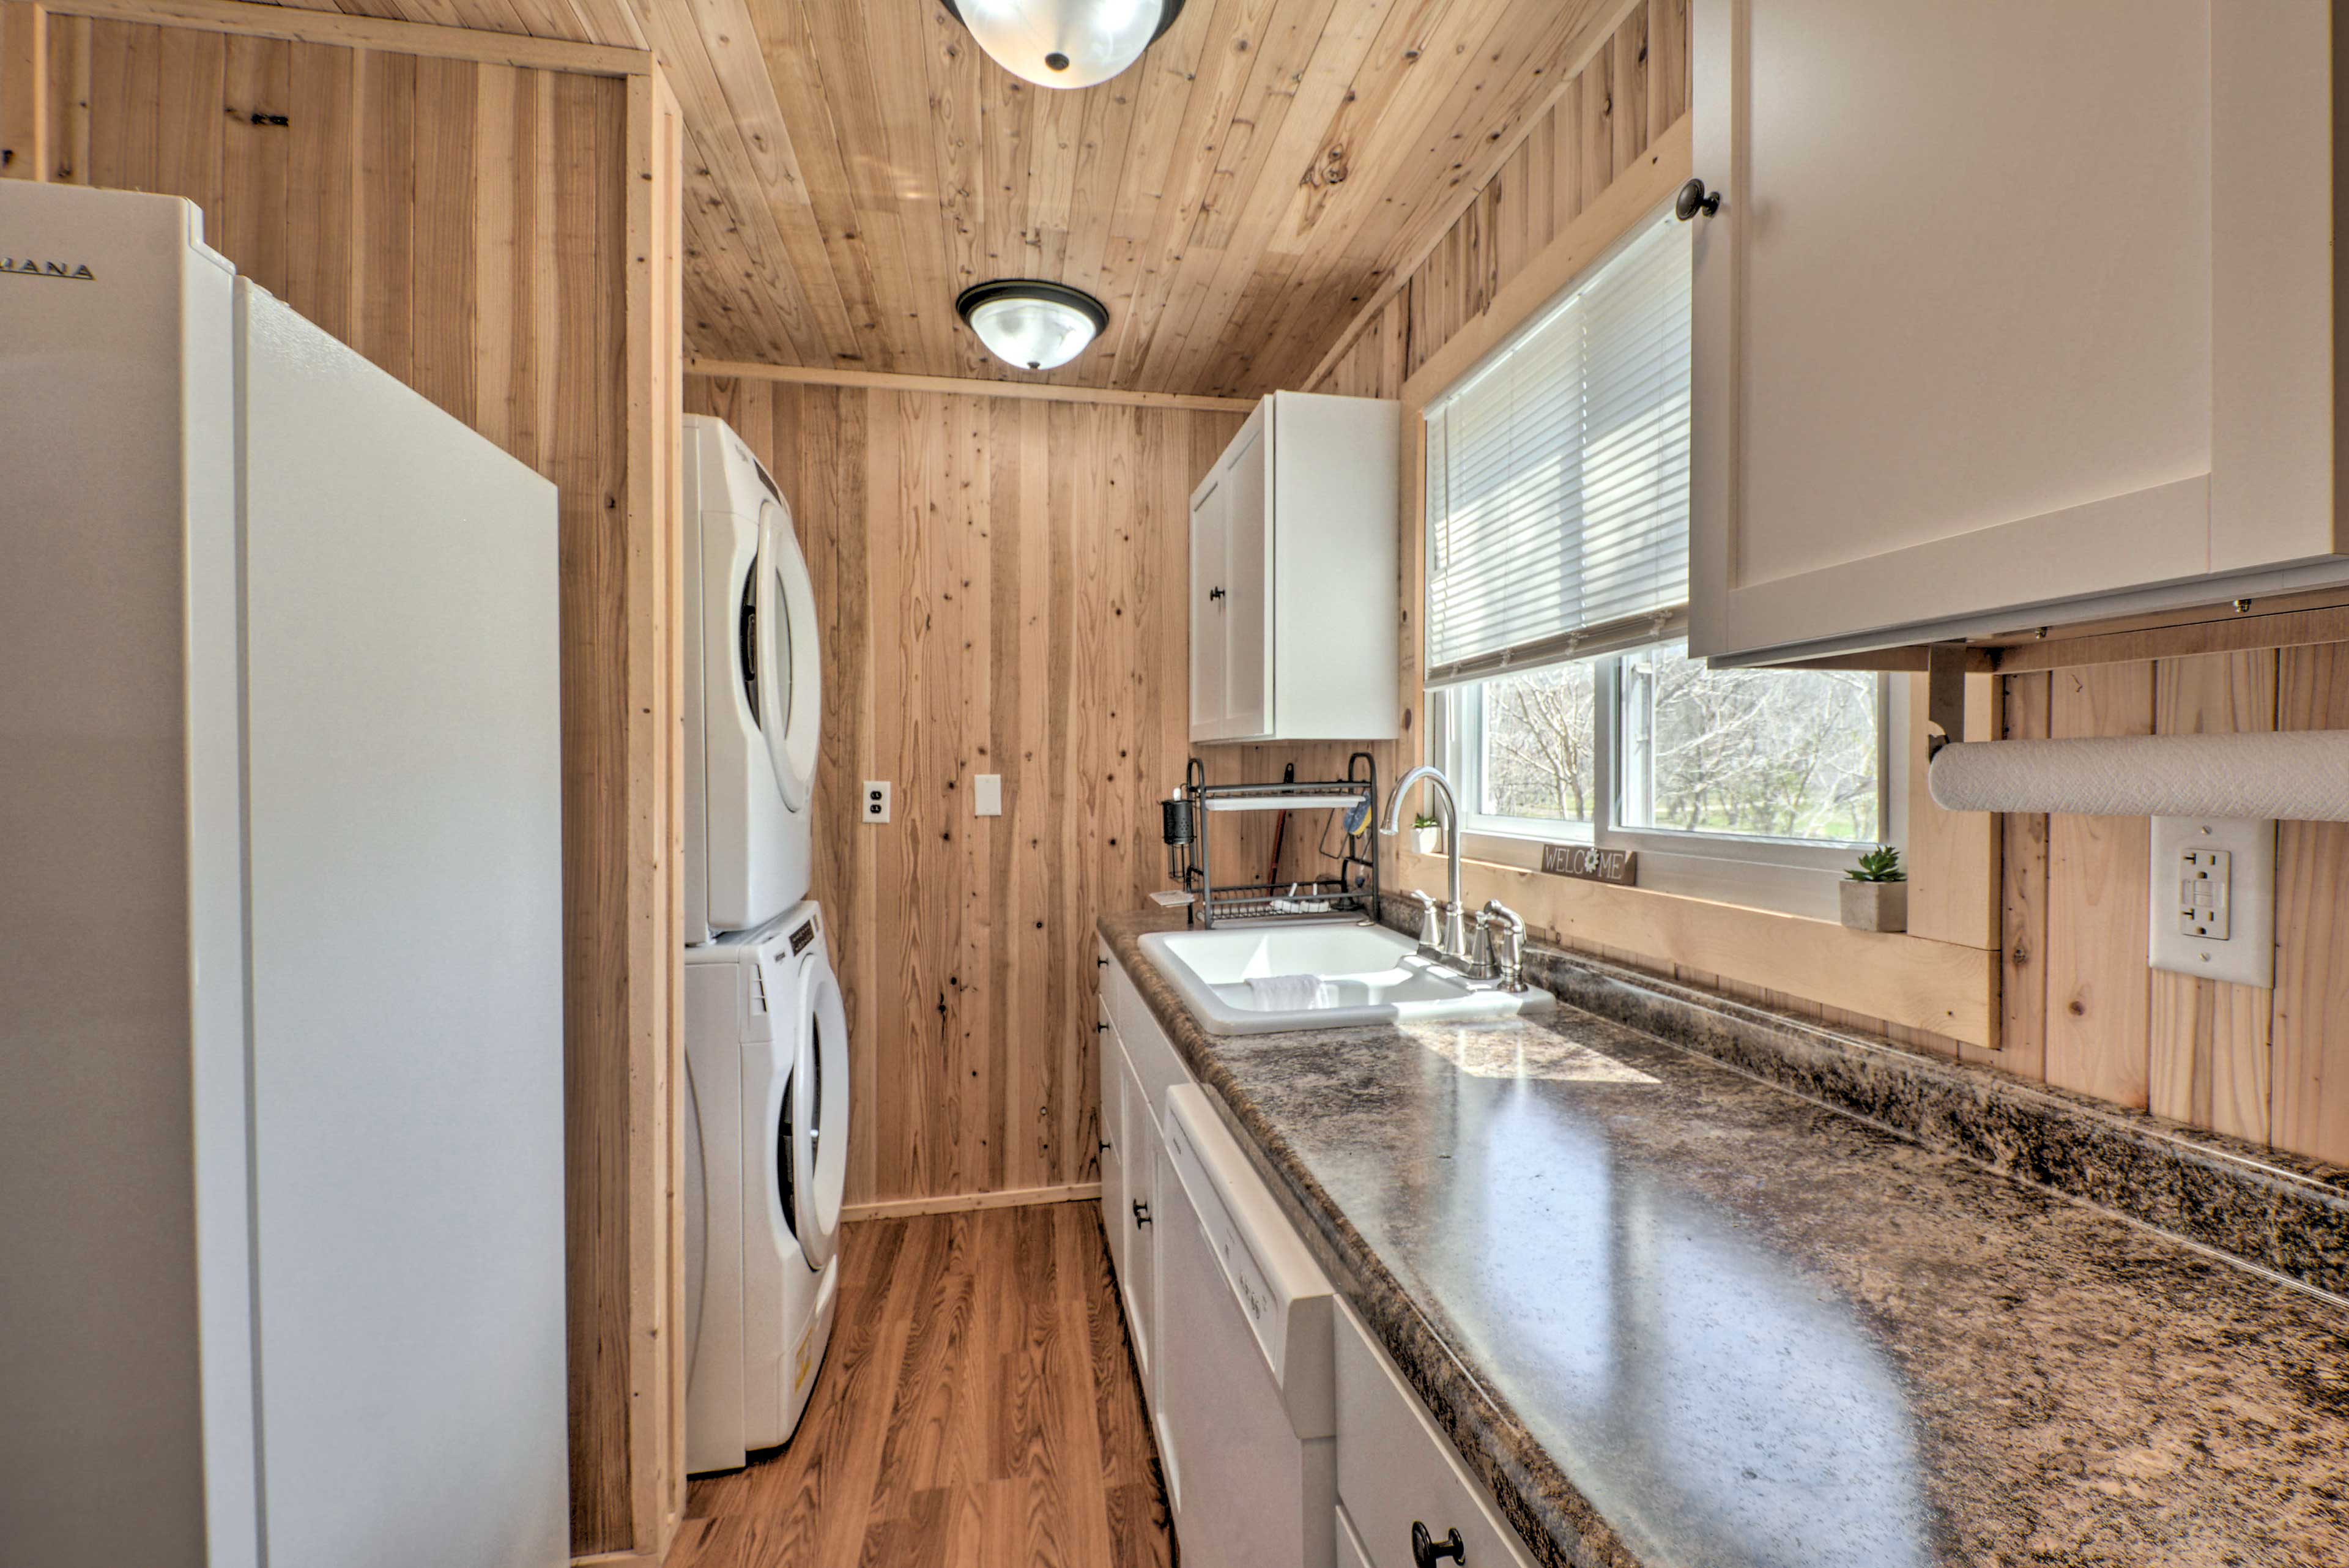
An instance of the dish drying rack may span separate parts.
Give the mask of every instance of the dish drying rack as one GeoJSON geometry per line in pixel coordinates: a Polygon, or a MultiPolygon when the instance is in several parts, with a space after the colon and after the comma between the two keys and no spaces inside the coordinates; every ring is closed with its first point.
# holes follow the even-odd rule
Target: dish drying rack
{"type": "Polygon", "coordinates": [[[1191,758],[1183,787],[1162,805],[1171,879],[1194,895],[1185,920],[1211,929],[1221,919],[1316,919],[1350,911],[1375,920],[1379,906],[1379,875],[1372,837],[1379,800],[1375,762],[1366,751],[1350,755],[1345,779],[1316,782],[1296,781],[1293,765],[1280,782],[1207,784],[1202,762],[1191,758]],[[1216,883],[1207,825],[1213,816],[1226,813],[1336,810],[1346,815],[1338,825],[1343,841],[1336,875],[1288,882],[1216,883]],[[1349,830],[1347,824],[1359,810],[1360,828],[1349,830]]]}

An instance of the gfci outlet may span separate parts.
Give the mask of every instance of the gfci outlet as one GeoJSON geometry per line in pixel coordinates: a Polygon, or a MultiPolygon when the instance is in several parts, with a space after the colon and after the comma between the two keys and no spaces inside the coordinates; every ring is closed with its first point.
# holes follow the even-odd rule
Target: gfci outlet
{"type": "Polygon", "coordinates": [[[888,781],[864,781],[862,820],[868,824],[888,824],[891,820],[892,785],[888,781]]]}
{"type": "Polygon", "coordinates": [[[2273,889],[2275,824],[2271,821],[2157,817],[2150,822],[2149,963],[2156,969],[2264,988],[2273,981],[2273,889]]]}

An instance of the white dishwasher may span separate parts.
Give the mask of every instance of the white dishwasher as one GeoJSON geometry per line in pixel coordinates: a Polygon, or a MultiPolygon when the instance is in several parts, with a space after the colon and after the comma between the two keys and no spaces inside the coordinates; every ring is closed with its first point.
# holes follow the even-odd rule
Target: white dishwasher
{"type": "Polygon", "coordinates": [[[1180,1550],[1186,1568],[1335,1568],[1334,1301],[1330,1285],[1199,1087],[1181,1084],[1166,1091],[1159,1173],[1159,1434],[1180,1550]]]}

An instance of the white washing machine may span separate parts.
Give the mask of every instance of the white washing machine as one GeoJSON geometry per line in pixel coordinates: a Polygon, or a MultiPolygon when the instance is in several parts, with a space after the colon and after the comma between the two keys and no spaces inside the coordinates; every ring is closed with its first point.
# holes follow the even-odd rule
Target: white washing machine
{"type": "Polygon", "coordinates": [[[819,628],[812,584],[781,490],[736,434],[717,418],[685,416],[683,462],[686,641],[685,940],[696,946],[726,932],[756,929],[809,895],[812,857],[812,789],[817,759],[822,702],[819,628]]]}
{"type": "Polygon", "coordinates": [[[836,1306],[838,1271],[833,1247],[843,1188],[849,1118],[849,1050],[843,1006],[817,905],[804,901],[757,932],[728,934],[686,952],[688,1471],[740,1468],[750,1451],[782,1444],[798,1425],[825,1352],[836,1306]]]}

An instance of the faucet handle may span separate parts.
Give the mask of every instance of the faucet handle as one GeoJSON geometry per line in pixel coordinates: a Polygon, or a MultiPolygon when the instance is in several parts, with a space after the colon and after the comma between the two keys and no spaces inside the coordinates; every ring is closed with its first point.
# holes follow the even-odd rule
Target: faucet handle
{"type": "Polygon", "coordinates": [[[1487,910],[1475,910],[1469,915],[1470,928],[1463,957],[1473,978],[1490,978],[1495,971],[1495,960],[1493,930],[1494,918],[1487,910]]]}
{"type": "Polygon", "coordinates": [[[1440,929],[1435,899],[1423,891],[1413,888],[1408,895],[1419,903],[1422,916],[1419,940],[1423,947],[1433,948],[1440,945],[1440,929]]]}
{"type": "Polygon", "coordinates": [[[1493,953],[1493,969],[1505,989],[1513,992],[1524,990],[1523,960],[1526,929],[1523,918],[1496,899],[1487,900],[1481,920],[1498,923],[1505,929],[1497,951],[1493,953]]]}
{"type": "Polygon", "coordinates": [[[1446,902],[1439,906],[1443,911],[1443,940],[1439,945],[1442,952],[1457,961],[1465,961],[1469,951],[1465,909],[1460,902],[1446,902]]]}

